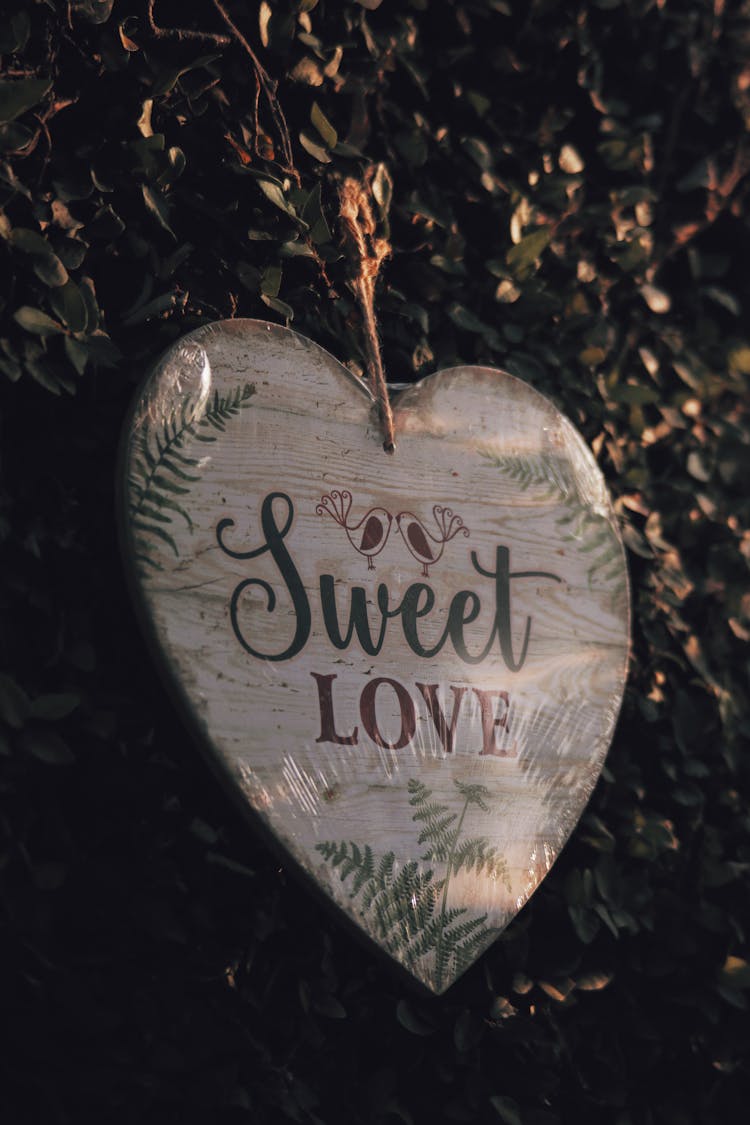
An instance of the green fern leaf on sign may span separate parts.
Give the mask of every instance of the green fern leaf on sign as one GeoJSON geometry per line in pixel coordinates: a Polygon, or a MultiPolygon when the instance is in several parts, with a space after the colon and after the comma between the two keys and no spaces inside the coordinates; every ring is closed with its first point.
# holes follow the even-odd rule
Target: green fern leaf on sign
{"type": "Polygon", "coordinates": [[[617,534],[608,516],[582,501],[568,465],[559,459],[546,454],[526,455],[500,455],[483,450],[482,457],[525,491],[535,489],[540,497],[558,500],[566,509],[555,521],[557,527],[565,530],[564,541],[574,544],[580,553],[592,557],[586,573],[590,587],[595,577],[606,583],[623,577],[622,552],[617,534]]]}
{"type": "Polygon", "coordinates": [[[576,490],[567,464],[559,459],[546,454],[530,455],[501,455],[486,450],[481,452],[481,456],[491,465],[497,468],[525,492],[532,488],[545,490],[547,495],[564,497],[576,490]]]}
{"type": "Polygon", "coordinates": [[[200,480],[201,459],[187,455],[184,451],[185,442],[190,439],[211,443],[217,440],[216,432],[223,433],[229,420],[235,417],[249,402],[255,391],[254,385],[245,383],[222,397],[216,390],[208,407],[202,407],[198,401],[186,398],[159,426],[144,430],[134,443],[128,481],[131,526],[134,531],[135,559],[144,572],[162,570],[159,545],[164,544],[179,558],[179,549],[173,534],[167,529],[178,517],[192,534],[194,524],[183,499],[190,493],[191,486],[200,480]]]}
{"type": "Polygon", "coordinates": [[[444,864],[446,873],[439,879],[430,866],[422,870],[414,859],[400,866],[393,851],[386,852],[377,862],[369,845],[361,846],[352,841],[318,843],[317,851],[348,885],[349,894],[366,929],[394,956],[411,969],[426,960],[434,975],[436,989],[440,992],[446,979],[461,972],[493,938],[493,931],[486,926],[487,914],[471,914],[466,907],[448,906],[448,891],[452,876],[463,869],[502,882],[511,891],[507,864],[486,837],[462,838],[463,821],[470,806],[489,813],[490,791],[483,785],[455,781],[464,805],[460,813],[452,813],[449,806],[433,800],[432,791],[422,782],[411,778],[407,787],[414,823],[422,826],[417,842],[427,846],[421,861],[444,864]]]}

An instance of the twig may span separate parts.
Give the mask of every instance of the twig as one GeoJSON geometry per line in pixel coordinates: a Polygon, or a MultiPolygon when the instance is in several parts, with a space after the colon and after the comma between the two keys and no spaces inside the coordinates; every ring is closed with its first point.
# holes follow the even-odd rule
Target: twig
{"type": "Polygon", "coordinates": [[[146,19],[149,30],[152,36],[157,39],[175,39],[180,42],[198,42],[209,43],[219,47],[225,47],[230,45],[231,39],[227,36],[219,34],[180,28],[163,28],[158,26],[155,21],[154,12],[155,0],[147,0],[146,7],[146,19]]]}
{"type": "Polygon", "coordinates": [[[263,66],[248,40],[234,22],[221,0],[213,0],[214,6],[235,40],[239,43],[249,56],[253,66],[256,84],[255,119],[255,141],[256,155],[261,155],[258,147],[260,130],[258,120],[258,108],[259,92],[262,91],[275,125],[279,138],[283,161],[279,163],[282,170],[294,179],[299,188],[301,180],[294,163],[290,134],[284,113],[277,96],[278,83],[271,78],[263,66]]]}
{"type": "Polygon", "coordinates": [[[739,144],[730,168],[720,180],[715,163],[709,162],[709,181],[707,185],[707,198],[704,210],[705,218],[700,222],[693,223],[677,228],[674,232],[674,241],[664,252],[658,264],[650,270],[649,274],[653,276],[665,261],[683,249],[698,236],[711,227],[735,200],[738,189],[750,172],[750,145],[743,140],[739,144]]]}

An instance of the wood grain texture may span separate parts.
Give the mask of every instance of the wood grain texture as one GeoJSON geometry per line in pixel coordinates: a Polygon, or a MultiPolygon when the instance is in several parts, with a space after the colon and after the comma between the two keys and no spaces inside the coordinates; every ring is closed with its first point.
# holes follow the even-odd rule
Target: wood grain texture
{"type": "Polygon", "coordinates": [[[233,776],[245,799],[299,864],[366,933],[429,988],[440,993],[475,959],[527,900],[564,845],[596,783],[615,724],[624,687],[629,645],[629,597],[623,547],[601,474],[579,434],[551,403],[513,376],[479,367],[442,371],[403,393],[395,405],[397,452],[384,455],[370,394],[332,356],[293,332],[260,322],[232,321],[201,329],[175,346],[145,384],[126,441],[126,545],[139,597],[168,672],[197,733],[233,776]],[[345,644],[352,604],[357,626],[345,644]]]}

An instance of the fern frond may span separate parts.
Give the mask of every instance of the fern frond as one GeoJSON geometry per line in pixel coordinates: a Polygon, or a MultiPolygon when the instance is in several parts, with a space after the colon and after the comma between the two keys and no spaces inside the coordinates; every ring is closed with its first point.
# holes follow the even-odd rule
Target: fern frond
{"type": "Polygon", "coordinates": [[[133,528],[138,530],[136,560],[139,566],[162,569],[158,559],[154,558],[158,542],[166,543],[178,558],[179,550],[174,539],[162,526],[172,522],[171,512],[184,518],[190,531],[195,527],[188,511],[174,498],[187,495],[200,477],[194,470],[199,469],[201,460],[183,453],[185,439],[191,438],[202,441],[216,441],[216,435],[207,431],[212,428],[224,431],[226,421],[240,412],[255,392],[254,384],[243,384],[222,397],[215,391],[211,405],[200,414],[196,401],[187,399],[173,409],[158,428],[146,429],[134,440],[128,480],[129,493],[131,497],[130,514],[133,528]]]}
{"type": "Polygon", "coordinates": [[[440,913],[430,918],[426,925],[410,947],[410,953],[415,961],[428,954],[434,952],[439,943],[441,933],[445,927],[466,914],[466,908],[455,907],[447,910],[444,915],[440,913]]]}
{"type": "Polygon", "coordinates": [[[424,826],[418,837],[418,844],[428,846],[422,858],[426,861],[446,862],[455,844],[457,836],[456,822],[459,816],[450,810],[449,806],[431,801],[432,792],[420,782],[412,781],[408,785],[412,796],[409,803],[417,810],[411,818],[416,823],[422,822],[424,826]]]}
{"type": "Polygon", "coordinates": [[[425,803],[432,795],[432,791],[425,786],[423,782],[415,779],[409,779],[407,786],[407,790],[410,795],[409,803],[412,805],[420,805],[425,803]]]}
{"type": "Polygon", "coordinates": [[[153,484],[157,490],[170,492],[176,495],[185,495],[189,493],[190,489],[176,483],[166,476],[161,474],[153,476],[153,484]]]}
{"type": "Polygon", "coordinates": [[[454,970],[457,976],[464,971],[482,951],[490,945],[494,937],[493,932],[484,926],[454,948],[453,952],[454,960],[454,970]]]}
{"type": "Polygon", "coordinates": [[[604,582],[613,580],[604,576],[603,569],[615,555],[619,558],[619,546],[608,519],[599,512],[592,511],[589,505],[583,502],[567,464],[558,458],[545,454],[523,456],[499,455],[489,451],[482,451],[482,457],[525,491],[536,488],[542,495],[562,501],[566,509],[556,520],[556,526],[567,529],[566,540],[577,542],[579,553],[592,555],[592,563],[587,572],[589,586],[596,574],[604,582]]]}
{"type": "Polygon", "coordinates": [[[459,944],[479,931],[484,925],[487,919],[486,913],[467,919],[460,920],[456,919],[446,924],[445,931],[445,937],[447,945],[455,949],[459,944]]]}
{"type": "MultiPolygon", "coordinates": [[[[179,550],[174,539],[163,527],[151,523],[147,523],[137,520],[133,520],[133,528],[149,535],[157,537],[169,546],[172,550],[175,556],[179,558],[179,550]]],[[[144,540],[141,536],[141,544],[144,540]]]]}
{"type": "Polygon", "coordinates": [[[485,837],[462,840],[456,847],[453,860],[453,870],[455,874],[461,870],[474,871],[477,875],[484,874],[493,879],[499,876],[506,865],[504,860],[485,837]]]}
{"type": "Polygon", "coordinates": [[[420,839],[435,836],[447,834],[449,828],[458,818],[456,813],[451,813],[446,811],[446,806],[441,806],[441,813],[428,815],[423,815],[417,814],[412,818],[414,822],[424,821],[425,825],[420,839]]]}
{"type": "MultiPolygon", "coordinates": [[[[418,810],[412,818],[415,823],[421,820],[429,821],[436,819],[444,814],[449,812],[448,806],[435,803],[429,804],[420,804],[418,810]]],[[[412,800],[409,804],[416,804],[412,800]]]]}
{"type": "Polygon", "coordinates": [[[556,524],[561,527],[568,527],[569,531],[565,538],[568,542],[576,542],[578,553],[591,556],[591,561],[587,571],[588,583],[592,584],[594,576],[598,574],[601,581],[608,583],[618,577],[621,570],[620,563],[621,553],[618,539],[608,519],[602,513],[592,511],[575,496],[568,500],[568,511],[557,519],[556,524]]]}
{"type": "Polygon", "coordinates": [[[565,498],[575,487],[564,463],[557,459],[545,454],[533,455],[499,455],[489,451],[482,451],[481,456],[515,483],[524,491],[531,489],[543,489],[547,496],[556,495],[565,498]]]}
{"type": "Polygon", "coordinates": [[[399,867],[393,850],[376,860],[370,847],[348,841],[319,843],[315,848],[339,874],[343,883],[349,881],[349,894],[366,929],[391,953],[412,970],[428,957],[438,991],[452,970],[461,971],[473,960],[476,950],[487,945],[494,935],[486,925],[487,914],[472,915],[466,907],[447,905],[448,890],[452,876],[463,869],[492,878],[502,878],[510,891],[507,864],[485,836],[462,840],[461,829],[470,804],[489,812],[490,791],[480,784],[457,782],[464,803],[460,816],[447,806],[431,800],[432,792],[421,782],[411,778],[408,783],[409,802],[413,809],[412,820],[423,825],[418,842],[429,844],[422,861],[430,859],[446,864],[444,877],[436,878],[432,868],[420,869],[420,863],[412,859],[399,867]]]}
{"type": "Polygon", "coordinates": [[[490,808],[487,802],[491,797],[491,792],[487,787],[481,784],[471,783],[465,783],[455,778],[454,784],[468,804],[472,804],[476,805],[486,812],[490,812],[490,808]]]}
{"type": "Polygon", "coordinates": [[[193,473],[188,473],[180,462],[177,461],[174,449],[170,457],[164,456],[162,460],[162,468],[168,469],[173,475],[179,479],[187,482],[194,483],[200,480],[200,476],[193,473]]]}
{"type": "MultiPolygon", "coordinates": [[[[162,523],[166,517],[170,523],[172,518],[167,513],[174,513],[183,517],[192,532],[194,525],[191,517],[188,512],[181,504],[167,496],[154,493],[152,499],[155,506],[159,509],[160,515],[158,518],[162,523]]],[[[150,505],[143,505],[140,514],[142,519],[147,513],[155,511],[150,505]]],[[[152,515],[151,518],[157,518],[152,515]]]]}
{"type": "Polygon", "coordinates": [[[134,557],[137,563],[145,567],[149,567],[154,570],[158,571],[162,571],[163,569],[162,565],[155,559],[151,557],[148,553],[136,551],[134,557]]]}

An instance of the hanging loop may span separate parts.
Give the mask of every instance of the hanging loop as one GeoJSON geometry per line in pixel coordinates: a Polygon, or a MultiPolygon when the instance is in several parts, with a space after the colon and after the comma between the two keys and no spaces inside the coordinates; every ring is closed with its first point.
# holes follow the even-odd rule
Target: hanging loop
{"type": "Polygon", "coordinates": [[[363,317],[366,357],[371,388],[378,404],[386,452],[393,453],[395,449],[394,419],[382,362],[374,305],[376,280],[383,262],[391,252],[388,240],[377,236],[377,228],[370,201],[371,185],[376,169],[372,167],[366,172],[362,182],[350,177],[344,180],[340,189],[340,216],[346,241],[355,264],[355,274],[349,283],[359,303],[363,317]]]}

